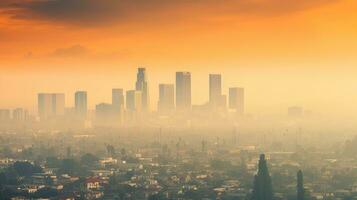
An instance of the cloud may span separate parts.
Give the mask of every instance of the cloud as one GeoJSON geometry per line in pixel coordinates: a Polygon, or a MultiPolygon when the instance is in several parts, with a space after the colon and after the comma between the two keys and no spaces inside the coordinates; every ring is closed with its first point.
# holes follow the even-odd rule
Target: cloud
{"type": "Polygon", "coordinates": [[[89,49],[81,45],[75,45],[65,48],[59,48],[50,53],[49,56],[54,57],[62,57],[60,58],[69,57],[81,57],[89,55],[90,53],[89,49]]]}
{"type": "MultiPolygon", "coordinates": [[[[79,44],[78,44],[67,47],[64,47],[58,48],[50,52],[43,56],[47,58],[64,59],[86,59],[84,60],[92,59],[97,60],[116,59],[120,58],[124,56],[128,57],[131,53],[131,51],[127,49],[122,49],[114,51],[108,51],[104,52],[96,51],[92,49],[79,44]]],[[[32,57],[32,51],[27,54],[31,57],[32,57]]]]}
{"type": "Polygon", "coordinates": [[[11,14],[13,18],[31,20],[46,20],[78,25],[98,25],[124,22],[132,20],[136,22],[151,20],[158,21],[162,20],[161,16],[162,12],[166,14],[171,13],[170,17],[174,17],[180,10],[183,12],[187,9],[189,9],[199,16],[208,16],[215,13],[245,14],[260,15],[264,16],[269,15],[279,15],[286,14],[323,5],[339,0],[32,0],[14,1],[10,5],[9,0],[4,0],[5,3],[0,4],[3,8],[7,4],[7,8],[11,7],[11,14]]]}

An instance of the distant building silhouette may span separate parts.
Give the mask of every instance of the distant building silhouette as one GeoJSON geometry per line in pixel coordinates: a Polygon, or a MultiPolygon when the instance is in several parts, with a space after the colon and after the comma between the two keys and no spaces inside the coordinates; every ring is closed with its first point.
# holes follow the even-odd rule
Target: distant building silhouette
{"type": "Polygon", "coordinates": [[[47,93],[41,93],[39,94],[38,95],[38,112],[41,120],[44,120],[53,117],[63,116],[65,113],[65,95],[61,93],[51,93],[53,94],[47,93]]]}
{"type": "Polygon", "coordinates": [[[158,107],[158,111],[161,113],[167,113],[174,110],[175,106],[174,101],[176,100],[174,99],[175,93],[174,88],[174,84],[159,84],[159,96],[158,107]]]}
{"type": "Polygon", "coordinates": [[[113,115],[114,119],[113,119],[116,123],[120,123],[120,125],[123,121],[124,105],[124,93],[123,89],[115,88],[116,89],[112,89],[112,106],[114,117],[113,115]]]}
{"type": "Polygon", "coordinates": [[[148,109],[150,104],[149,97],[148,85],[147,78],[146,69],[144,68],[138,68],[136,85],[136,89],[137,91],[141,91],[141,95],[142,101],[141,99],[142,107],[141,105],[142,110],[146,110],[148,109]]]}
{"type": "Polygon", "coordinates": [[[53,109],[55,116],[63,116],[65,113],[65,94],[59,93],[54,93],[56,94],[52,94],[52,103],[53,109]]]}
{"type": "Polygon", "coordinates": [[[116,112],[121,112],[124,108],[124,93],[123,89],[115,88],[116,89],[112,89],[112,102],[113,108],[115,111],[116,112]]]}
{"type": "Polygon", "coordinates": [[[75,92],[75,112],[76,116],[80,118],[81,119],[86,119],[87,115],[87,92],[85,91],[79,91],[75,92]]]}
{"type": "Polygon", "coordinates": [[[126,92],[126,107],[127,111],[132,112],[134,111],[139,112],[142,110],[142,92],[140,91],[134,90],[130,90],[126,92]]]}
{"type": "Polygon", "coordinates": [[[298,118],[303,116],[303,108],[298,106],[291,106],[293,107],[289,107],[288,110],[288,116],[294,118],[298,118]]]}
{"type": "Polygon", "coordinates": [[[209,74],[209,102],[211,107],[215,109],[216,108],[221,106],[222,102],[222,88],[221,75],[219,74],[209,74]]]}
{"type": "Polygon", "coordinates": [[[244,98],[244,88],[234,87],[233,88],[229,88],[229,108],[234,110],[238,113],[237,114],[243,115],[244,113],[245,102],[244,98]]]}
{"type": "Polygon", "coordinates": [[[13,110],[12,117],[15,121],[24,121],[28,119],[29,118],[28,115],[28,111],[22,108],[17,108],[13,110]]]}
{"type": "Polygon", "coordinates": [[[190,110],[191,108],[191,73],[189,72],[176,72],[176,109],[180,111],[185,110],[190,110]]]}

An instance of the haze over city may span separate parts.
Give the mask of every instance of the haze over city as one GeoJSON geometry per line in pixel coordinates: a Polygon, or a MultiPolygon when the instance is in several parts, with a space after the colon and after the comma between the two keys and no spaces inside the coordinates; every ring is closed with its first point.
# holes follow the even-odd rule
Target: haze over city
{"type": "Polygon", "coordinates": [[[50,199],[55,200],[215,200],[357,200],[357,67],[357,1],[353,0],[0,0],[0,200],[50,199]]]}
{"type": "MultiPolygon", "coordinates": [[[[193,104],[204,104],[208,98],[208,86],[207,77],[209,73],[221,73],[223,77],[223,87],[227,88],[236,85],[244,85],[247,89],[247,112],[252,113],[282,113],[289,105],[300,105],[319,113],[351,115],[349,111],[357,111],[354,79],[356,75],[354,54],[356,50],[354,1],[323,0],[315,1],[291,1],[287,3],[277,0],[247,1],[243,3],[239,1],[231,1],[223,4],[215,1],[156,1],[149,3],[138,1],[125,1],[121,4],[111,0],[100,1],[58,1],[1,1],[0,27],[1,77],[0,91],[8,97],[1,99],[0,106],[13,108],[23,106],[35,112],[36,96],[37,92],[62,92],[70,94],[77,90],[87,90],[91,98],[89,104],[92,109],[97,102],[110,100],[110,88],[119,87],[130,90],[132,86],[136,68],[142,66],[148,69],[149,86],[152,96],[151,107],[155,109],[158,96],[158,84],[162,82],[173,83],[175,71],[188,71],[192,72],[193,104]]],[[[68,106],[72,104],[73,98],[67,95],[68,106]]]]}

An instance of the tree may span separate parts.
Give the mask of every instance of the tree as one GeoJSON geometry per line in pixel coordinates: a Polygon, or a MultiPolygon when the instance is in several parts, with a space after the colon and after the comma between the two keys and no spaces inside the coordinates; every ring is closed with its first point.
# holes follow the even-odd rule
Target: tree
{"type": "Polygon", "coordinates": [[[30,176],[34,173],[40,173],[42,172],[42,168],[38,166],[32,165],[31,163],[27,162],[22,162],[18,161],[14,163],[12,167],[20,176],[30,176]]]}
{"type": "Polygon", "coordinates": [[[297,173],[297,200],[304,200],[304,192],[305,194],[303,183],[303,174],[301,170],[300,169],[297,173]]]}
{"type": "Polygon", "coordinates": [[[63,159],[60,166],[59,171],[60,173],[64,174],[68,174],[72,175],[77,173],[76,172],[80,171],[80,165],[73,159],[63,159]]]}
{"type": "Polygon", "coordinates": [[[96,165],[99,159],[95,155],[88,153],[86,154],[85,154],[82,156],[80,161],[82,165],[91,166],[92,166],[96,165]]]}
{"type": "Polygon", "coordinates": [[[37,191],[32,195],[34,199],[35,198],[49,198],[57,196],[58,194],[57,190],[49,187],[45,187],[43,188],[42,188],[37,191]]]}
{"type": "Polygon", "coordinates": [[[50,168],[56,168],[60,167],[61,163],[61,159],[60,161],[57,157],[47,157],[46,160],[46,166],[50,168]]]}
{"type": "Polygon", "coordinates": [[[265,159],[265,155],[261,153],[258,168],[258,172],[256,176],[255,174],[254,180],[252,198],[250,199],[255,200],[272,200],[273,198],[273,193],[272,188],[271,177],[270,177],[267,165],[267,161],[265,159]]]}

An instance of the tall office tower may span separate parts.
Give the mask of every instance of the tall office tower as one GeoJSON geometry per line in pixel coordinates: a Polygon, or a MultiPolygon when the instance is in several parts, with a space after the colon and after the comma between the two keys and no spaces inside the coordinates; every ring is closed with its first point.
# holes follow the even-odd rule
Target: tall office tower
{"type": "Polygon", "coordinates": [[[303,108],[298,106],[291,106],[293,107],[289,107],[288,110],[288,116],[291,117],[297,118],[298,117],[302,117],[303,115],[303,108]]]}
{"type": "Polygon", "coordinates": [[[75,93],[75,110],[76,116],[82,119],[85,119],[87,116],[87,92],[85,91],[78,91],[76,92],[75,93]]]}
{"type": "Polygon", "coordinates": [[[28,119],[28,114],[27,110],[26,110],[22,108],[17,108],[13,110],[13,119],[16,121],[24,121],[28,119]]]}
{"type": "Polygon", "coordinates": [[[52,116],[53,116],[52,101],[52,94],[43,93],[39,93],[41,94],[38,94],[38,113],[41,120],[46,119],[52,116]]]}
{"type": "Polygon", "coordinates": [[[0,109],[0,121],[9,121],[11,117],[10,116],[10,110],[8,109],[0,109]]]}
{"type": "Polygon", "coordinates": [[[62,93],[55,93],[53,94],[52,95],[52,106],[53,112],[55,116],[63,116],[65,113],[65,95],[62,93]]]}
{"type": "Polygon", "coordinates": [[[141,111],[142,107],[142,92],[140,91],[134,90],[130,90],[126,92],[126,108],[127,110],[132,112],[134,111],[138,112],[141,111]]]}
{"type": "Polygon", "coordinates": [[[39,93],[38,96],[38,112],[41,119],[47,119],[50,117],[63,116],[65,112],[65,99],[64,94],[60,93],[53,94],[45,93],[39,93]]]}
{"type": "Polygon", "coordinates": [[[117,88],[113,89],[112,90],[112,101],[113,119],[114,123],[117,125],[121,124],[123,122],[124,104],[124,93],[123,89],[117,88]]]}
{"type": "Polygon", "coordinates": [[[221,106],[222,100],[223,96],[222,98],[221,78],[221,75],[219,74],[210,74],[209,77],[209,102],[212,108],[215,108],[221,106]]]}
{"type": "Polygon", "coordinates": [[[174,102],[174,84],[159,84],[159,94],[158,111],[161,113],[166,113],[174,110],[175,105],[174,102]]]}
{"type": "Polygon", "coordinates": [[[176,109],[179,110],[190,110],[191,108],[191,76],[190,72],[176,72],[176,109]]]}
{"type": "Polygon", "coordinates": [[[138,68],[137,77],[136,85],[136,89],[137,91],[141,91],[142,95],[142,108],[143,110],[147,110],[149,107],[149,98],[148,85],[147,80],[146,69],[144,68],[138,68]]]}
{"type": "Polygon", "coordinates": [[[241,88],[235,87],[233,88],[229,88],[229,108],[232,109],[236,110],[237,113],[242,115],[243,113],[244,115],[244,88],[241,88]]]}
{"type": "Polygon", "coordinates": [[[119,112],[123,110],[124,106],[124,94],[123,89],[115,88],[116,89],[112,89],[112,104],[114,111],[119,112]]]}

